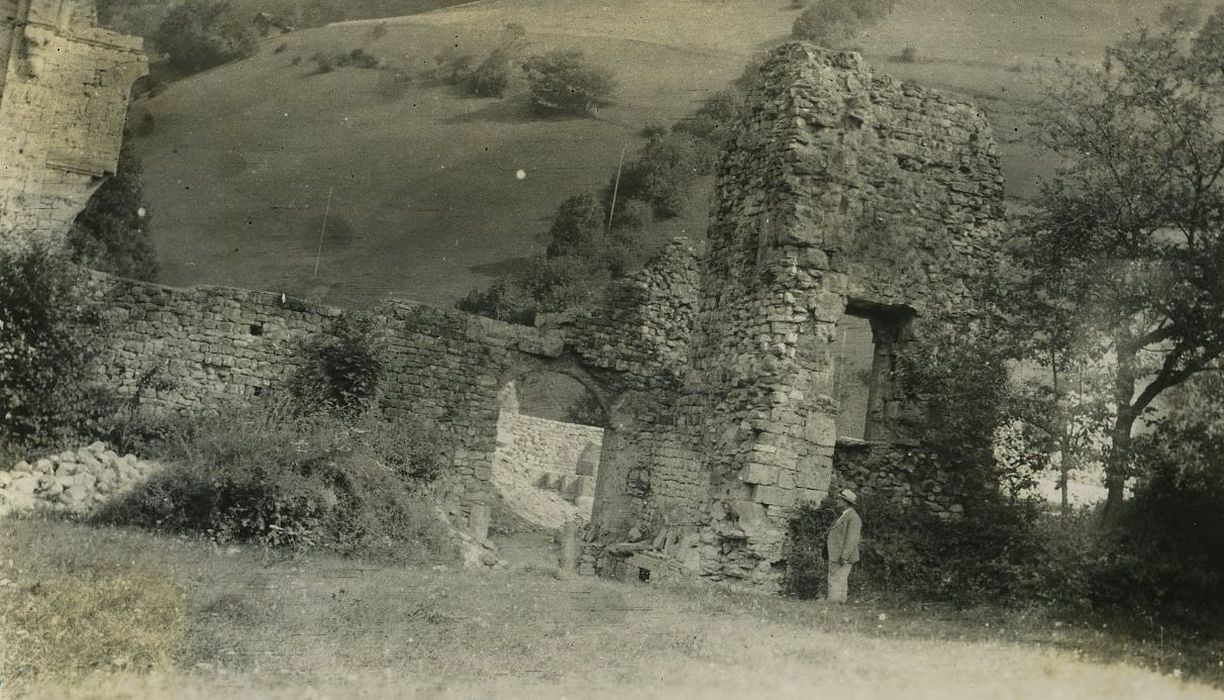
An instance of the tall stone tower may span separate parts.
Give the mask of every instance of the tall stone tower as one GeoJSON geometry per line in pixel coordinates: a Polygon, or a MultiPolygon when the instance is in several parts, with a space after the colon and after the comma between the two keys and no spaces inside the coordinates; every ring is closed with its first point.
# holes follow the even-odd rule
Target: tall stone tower
{"type": "Polygon", "coordinates": [[[148,66],[141,39],[98,28],[94,0],[0,0],[0,245],[13,245],[38,237],[61,241],[71,222],[106,176],[114,173],[117,165],[130,89],[137,79],[147,74],[148,66]]]}

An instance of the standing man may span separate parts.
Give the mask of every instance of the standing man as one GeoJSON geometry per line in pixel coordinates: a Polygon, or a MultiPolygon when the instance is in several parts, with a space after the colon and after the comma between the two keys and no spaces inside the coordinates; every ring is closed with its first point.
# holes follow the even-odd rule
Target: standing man
{"type": "Polygon", "coordinates": [[[827,601],[837,603],[847,602],[848,578],[853,564],[859,561],[859,548],[862,524],[861,518],[853,508],[857,500],[856,494],[848,489],[844,489],[836,497],[838,507],[842,508],[841,514],[829,530],[826,542],[826,551],[828,558],[828,584],[827,601]]]}

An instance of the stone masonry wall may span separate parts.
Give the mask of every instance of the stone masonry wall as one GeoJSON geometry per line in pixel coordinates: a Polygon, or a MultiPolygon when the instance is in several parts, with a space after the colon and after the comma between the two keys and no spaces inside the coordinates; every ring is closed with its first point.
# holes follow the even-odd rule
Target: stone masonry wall
{"type": "Polygon", "coordinates": [[[530,471],[563,474],[581,474],[593,476],[598,470],[598,449],[602,441],[603,429],[598,427],[568,423],[507,411],[503,409],[498,420],[498,458],[512,462],[530,471]],[[596,450],[587,449],[593,446],[596,450]]]}
{"type": "MultiPolygon", "coordinates": [[[[570,374],[591,389],[608,410],[618,451],[619,477],[605,485],[615,502],[632,501],[633,485],[627,480],[649,472],[650,432],[670,381],[665,357],[681,354],[687,330],[681,309],[692,307],[694,254],[679,242],[663,252],[659,268],[653,265],[612,292],[619,301],[614,314],[591,311],[591,319],[557,319],[550,328],[517,326],[455,311],[395,301],[369,313],[386,347],[386,372],[379,390],[379,402],[387,415],[428,420],[447,432],[452,450],[452,469],[461,497],[477,499],[490,494],[491,468],[498,435],[499,391],[518,376],[535,370],[570,374]]],[[[230,404],[274,400],[297,370],[301,345],[347,312],[274,293],[215,287],[179,289],[99,275],[97,291],[106,301],[113,339],[98,360],[98,377],[130,397],[147,378],[164,379],[169,388],[145,390],[144,401],[154,409],[192,412],[214,410],[230,404]]]]}
{"type": "MultiPolygon", "coordinates": [[[[786,519],[800,502],[822,500],[829,490],[837,441],[832,352],[836,324],[848,308],[886,311],[901,316],[919,316],[908,332],[921,332],[921,324],[944,316],[969,314],[967,286],[990,262],[989,250],[1000,229],[1002,192],[997,153],[985,119],[974,107],[869,70],[857,54],[825,52],[809,44],[780,46],[767,60],[719,170],[717,206],[711,222],[690,352],[691,370],[678,405],[675,441],[699,456],[708,487],[705,512],[697,519],[702,576],[772,587],[780,570],[786,519]]],[[[896,406],[887,413],[898,417],[905,412],[896,406]]]]}
{"type": "Polygon", "coordinates": [[[136,80],[147,73],[147,62],[140,39],[97,28],[93,0],[0,0],[0,244],[13,244],[32,236],[61,240],[69,225],[105,176],[114,173],[118,160],[130,88],[136,80]]]}

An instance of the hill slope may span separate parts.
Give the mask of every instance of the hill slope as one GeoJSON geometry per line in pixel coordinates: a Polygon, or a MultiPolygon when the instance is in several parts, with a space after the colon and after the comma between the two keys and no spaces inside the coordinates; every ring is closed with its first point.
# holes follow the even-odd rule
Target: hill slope
{"type": "MultiPolygon", "coordinates": [[[[134,115],[153,114],[157,130],[139,141],[166,283],[216,283],[275,290],[341,304],[363,304],[388,294],[446,306],[508,261],[537,251],[550,214],[564,197],[605,185],[624,149],[632,157],[645,124],[673,122],[736,76],[753,53],[786,36],[796,11],[757,1],[649,0],[486,0],[419,15],[332,25],[268,40],[255,57],[187,79],[136,105],[134,115]],[[520,22],[527,28],[532,51],[581,47],[595,63],[613,68],[621,86],[617,103],[594,119],[538,120],[530,118],[521,92],[505,100],[474,98],[417,79],[405,87],[393,75],[419,75],[448,44],[481,51],[494,44],[504,22],[520,22]],[[344,68],[318,74],[311,56],[349,52],[358,47],[382,59],[387,70],[344,68]]],[[[958,7],[932,0],[910,0],[860,43],[869,62],[896,75],[964,94],[991,112],[1003,149],[1010,193],[1024,197],[1048,162],[1032,156],[1022,106],[1035,98],[1051,57],[1095,60],[1137,13],[1150,16],[1159,3],[1081,2],[1069,8],[1047,1],[988,0],[958,7]],[[910,64],[888,61],[908,45],[920,59],[910,64]]],[[[687,217],[658,227],[657,237],[703,233],[709,186],[696,191],[687,217]]]]}

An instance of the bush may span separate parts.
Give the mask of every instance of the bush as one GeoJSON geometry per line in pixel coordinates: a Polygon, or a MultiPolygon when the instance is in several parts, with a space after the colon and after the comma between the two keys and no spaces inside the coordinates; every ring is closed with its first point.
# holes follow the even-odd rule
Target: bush
{"type": "MultiPolygon", "coordinates": [[[[117,172],[100,186],[74,221],[66,241],[74,262],[112,274],[145,281],[156,281],[158,266],[149,228],[151,219],[146,208],[142,184],[143,167],[128,141],[121,150],[117,172]]],[[[152,115],[146,114],[140,125],[151,134],[154,124],[152,115]]]]}
{"type": "Polygon", "coordinates": [[[712,147],[715,156],[724,148],[743,102],[742,90],[733,88],[721,91],[704,100],[694,113],[676,124],[674,131],[690,135],[697,140],[704,141],[712,147]]]}
{"type": "Polygon", "coordinates": [[[917,49],[911,46],[906,46],[901,52],[898,58],[900,62],[907,63],[914,63],[917,59],[917,49]]]}
{"type": "Polygon", "coordinates": [[[623,197],[618,193],[615,209],[612,213],[612,229],[614,236],[623,233],[631,234],[645,230],[653,221],[653,209],[650,204],[639,199],[623,197]]]}
{"type": "Polygon", "coordinates": [[[374,403],[384,368],[382,357],[382,342],[375,332],[371,319],[349,314],[337,318],[325,332],[308,340],[301,349],[302,362],[290,384],[291,395],[308,411],[326,410],[341,416],[355,416],[369,409],[374,403]]]}
{"type": "Polygon", "coordinates": [[[690,186],[697,177],[711,173],[717,152],[708,142],[698,143],[693,137],[682,133],[671,133],[647,142],[637,159],[624,168],[617,186],[614,178],[605,191],[605,198],[609,200],[614,187],[620,197],[642,201],[650,204],[657,218],[672,218],[682,214],[687,203],[690,186]]]}
{"type": "Polygon", "coordinates": [[[38,243],[17,251],[0,249],[0,442],[27,447],[52,447],[79,431],[91,431],[110,409],[108,394],[90,383],[88,367],[106,330],[92,279],[61,255],[38,243]]]}
{"type": "Polygon", "coordinates": [[[464,51],[454,46],[448,46],[434,56],[435,67],[433,72],[435,79],[453,85],[461,85],[468,80],[472,72],[472,67],[477,58],[476,53],[464,51]]]}
{"type": "MultiPolygon", "coordinates": [[[[965,605],[981,603],[1012,603],[1043,596],[1048,579],[1043,540],[1036,535],[1039,510],[1035,504],[988,500],[966,505],[964,517],[944,518],[923,508],[899,504],[884,494],[862,494],[857,509],[864,521],[860,564],[856,568],[855,587],[875,593],[965,605]]],[[[789,521],[788,567],[783,583],[789,593],[802,597],[823,595],[826,567],[823,557],[824,538],[837,513],[829,503],[819,506],[804,506],[789,521]]]]}
{"type": "Polygon", "coordinates": [[[511,56],[505,51],[501,49],[495,49],[477,66],[468,79],[469,91],[476,96],[503,97],[511,85],[512,65],[511,56]]]}
{"type": "Polygon", "coordinates": [[[257,40],[252,24],[233,10],[229,2],[222,0],[186,0],[168,11],[158,26],[153,38],[158,50],[168,55],[170,64],[176,69],[187,74],[196,73],[233,60],[244,58],[253,54],[257,40]]]}
{"type": "Polygon", "coordinates": [[[435,430],[425,425],[397,420],[394,425],[371,420],[353,426],[321,414],[303,416],[240,411],[210,419],[178,424],[158,456],[172,463],[125,497],[110,504],[94,518],[100,522],[133,525],[170,532],[200,534],[216,542],[249,542],[298,550],[319,549],[383,560],[417,560],[434,558],[446,552],[446,538],[421,487],[436,475],[443,461],[435,430]]]}
{"type": "Polygon", "coordinates": [[[616,86],[610,70],[589,65],[583,52],[578,50],[557,50],[525,59],[522,66],[528,81],[532,107],[537,113],[545,115],[591,116],[598,108],[611,104],[611,98],[616,86]]]}
{"type": "Polygon", "coordinates": [[[1115,529],[1108,533],[1107,545],[1094,572],[1093,599],[1099,607],[1121,611],[1141,611],[1163,623],[1198,629],[1224,624],[1224,544],[1219,537],[1203,537],[1203,533],[1224,532],[1224,438],[1211,424],[1165,420],[1155,430],[1135,439],[1136,463],[1143,465],[1143,478],[1115,529]]]}
{"type": "Polygon", "coordinates": [[[564,255],[577,255],[587,257],[598,257],[606,243],[605,231],[607,224],[606,211],[594,196],[586,195],[573,195],[562,202],[555,215],[549,233],[549,243],[546,254],[550,257],[556,257],[564,255]]]}
{"type": "Polygon", "coordinates": [[[816,0],[797,17],[792,27],[792,36],[797,39],[811,41],[829,47],[838,47],[858,36],[864,29],[877,23],[890,13],[896,0],[816,0]]]}

